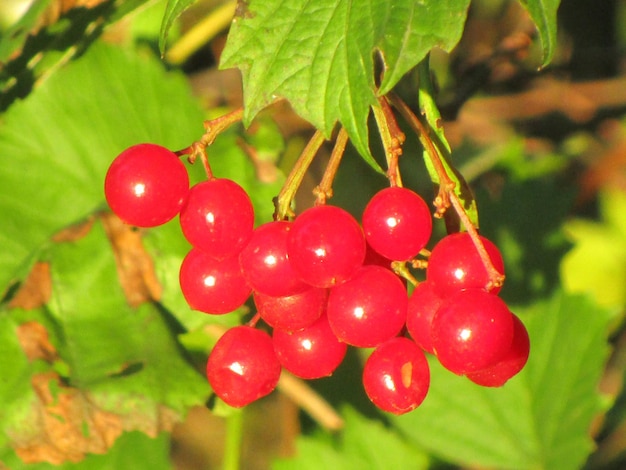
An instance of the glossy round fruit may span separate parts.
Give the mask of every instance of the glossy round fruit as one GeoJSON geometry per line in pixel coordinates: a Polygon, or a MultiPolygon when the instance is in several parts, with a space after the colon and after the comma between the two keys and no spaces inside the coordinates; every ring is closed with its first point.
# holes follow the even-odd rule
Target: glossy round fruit
{"type": "Polygon", "coordinates": [[[193,246],[201,249],[217,259],[223,259],[238,254],[242,250],[252,234],[254,223],[254,210],[250,199],[245,190],[234,181],[223,178],[215,178],[195,185],[190,189],[187,201],[180,212],[180,222],[183,233],[186,238],[193,246]]]}
{"type": "Polygon", "coordinates": [[[378,346],[368,358],[364,366],[363,375],[363,383],[365,391],[370,400],[380,409],[398,415],[406,413],[415,409],[421,404],[427,395],[430,384],[430,372],[428,363],[422,350],[412,341],[404,337],[395,337],[378,346]]]}
{"type": "Polygon", "coordinates": [[[491,367],[467,374],[467,377],[473,382],[480,385],[490,387],[498,387],[502,386],[511,378],[518,374],[524,367],[528,360],[530,349],[529,335],[524,325],[518,317],[513,314],[514,326],[514,335],[511,348],[503,359],[491,367]]]}
{"type": "Polygon", "coordinates": [[[364,235],[357,221],[346,211],[336,206],[320,205],[306,210],[295,219],[288,237],[288,255],[291,263],[301,280],[312,286],[325,288],[340,284],[350,278],[363,263],[366,249],[364,235]]]}
{"type": "Polygon", "coordinates": [[[432,319],[443,301],[443,299],[435,293],[431,282],[427,280],[417,285],[413,291],[408,301],[407,318],[406,326],[409,333],[415,342],[423,349],[427,352],[434,354],[431,335],[431,329],[432,319]]]}
{"type": "MultiPolygon", "coordinates": [[[[489,275],[469,234],[463,232],[448,235],[440,240],[433,249],[428,262],[427,277],[433,284],[438,294],[443,297],[449,296],[463,289],[474,288],[481,288],[486,289],[489,283],[489,275]]],[[[489,240],[484,237],[479,236],[494,266],[500,273],[504,275],[504,265],[502,257],[497,247],[489,240]]],[[[492,287],[490,292],[495,294],[499,292],[500,287],[492,287]]]]}
{"type": "Polygon", "coordinates": [[[287,255],[287,239],[291,226],[291,222],[281,221],[274,221],[262,225],[254,230],[251,237],[239,256],[242,273],[253,290],[262,294],[278,297],[290,296],[309,289],[309,285],[300,280],[292,267],[287,255]]]}
{"type": "Polygon", "coordinates": [[[502,299],[481,289],[468,289],[458,293],[443,302],[432,320],[431,334],[434,351],[442,365],[454,373],[461,375],[487,368],[503,359],[511,347],[513,338],[514,328],[513,316],[502,299]]]}
{"type": "Polygon", "coordinates": [[[236,256],[220,260],[216,259],[199,249],[193,248],[185,257],[180,268],[179,279],[182,292],[189,305],[192,309],[212,314],[224,314],[235,310],[243,305],[251,293],[251,289],[247,284],[241,273],[238,260],[236,256]]]}
{"type": "Polygon", "coordinates": [[[431,236],[432,228],[432,217],[428,206],[420,196],[407,188],[399,187],[388,187],[375,194],[367,204],[362,217],[362,224],[367,242],[373,249],[388,259],[402,261],[408,260],[415,257],[426,245],[431,236]]]}
{"type": "Polygon", "coordinates": [[[182,207],[189,191],[189,180],[186,168],[177,155],[162,146],[145,143],[130,147],[117,156],[110,166],[105,177],[104,191],[107,202],[114,213],[128,224],[140,227],[152,227],[160,225],[170,220],[178,214],[182,207]]]}
{"type": "Polygon", "coordinates": [[[271,337],[266,333],[248,326],[238,326],[228,330],[217,342],[209,356],[206,369],[207,378],[214,392],[227,404],[234,407],[242,407],[258,399],[267,395],[274,390],[280,377],[281,366],[274,351],[271,337]]]}
{"type": "Polygon", "coordinates": [[[331,327],[335,334],[340,340],[357,347],[373,347],[399,334],[406,322],[407,306],[408,301],[406,291],[401,281],[394,273],[387,269],[376,265],[364,266],[348,281],[329,290],[327,313],[331,327]]]}
{"type": "Polygon", "coordinates": [[[253,292],[253,298],[259,314],[264,321],[272,327],[287,331],[295,331],[300,330],[314,323],[325,312],[327,300],[327,289],[311,287],[305,291],[291,296],[281,297],[268,296],[257,292],[253,292]]]}
{"type": "Polygon", "coordinates": [[[331,375],[340,364],[345,356],[347,349],[347,345],[337,339],[331,329],[326,316],[322,315],[316,322],[302,330],[290,333],[279,329],[273,329],[273,341],[276,354],[284,368],[299,377],[306,379],[315,379],[331,375]]]}

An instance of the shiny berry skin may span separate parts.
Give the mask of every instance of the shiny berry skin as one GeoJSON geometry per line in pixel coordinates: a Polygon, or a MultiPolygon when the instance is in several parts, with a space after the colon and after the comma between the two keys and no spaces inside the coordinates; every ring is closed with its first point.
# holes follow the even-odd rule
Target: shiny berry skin
{"type": "Polygon", "coordinates": [[[243,248],[252,234],[254,223],[254,210],[250,199],[245,190],[234,181],[223,178],[215,178],[195,185],[190,189],[187,201],[180,212],[180,223],[184,236],[193,246],[201,249],[217,259],[223,259],[238,254],[243,248]]]}
{"type": "Polygon", "coordinates": [[[406,326],[409,333],[414,341],[424,350],[432,354],[434,353],[431,336],[431,328],[432,320],[439,307],[444,300],[435,293],[431,282],[427,280],[417,285],[413,291],[408,301],[407,318],[406,326]]]}
{"type": "Polygon", "coordinates": [[[235,310],[243,305],[251,293],[251,289],[247,284],[241,273],[238,260],[236,256],[220,260],[216,259],[199,249],[193,248],[185,257],[180,268],[179,279],[182,292],[187,302],[192,309],[211,314],[224,314],[235,310]]]}
{"type": "Polygon", "coordinates": [[[406,291],[401,281],[394,273],[387,269],[376,265],[363,266],[350,280],[331,289],[328,298],[327,314],[331,327],[338,339],[354,346],[361,347],[373,347],[397,335],[405,325],[408,299],[406,291]]]}
{"type": "Polygon", "coordinates": [[[298,278],[289,261],[287,254],[287,239],[291,226],[291,222],[281,221],[274,221],[262,225],[254,230],[247,244],[239,255],[239,259],[243,275],[253,290],[262,294],[279,297],[294,295],[311,287],[298,278]]]}
{"type": "Polygon", "coordinates": [[[316,322],[302,330],[290,333],[279,329],[274,329],[273,334],[274,349],[279,360],[285,369],[297,376],[306,379],[313,379],[330,376],[340,364],[345,356],[347,349],[347,345],[337,339],[331,329],[326,316],[322,315],[316,322]]]}
{"type": "Polygon", "coordinates": [[[511,378],[520,372],[524,367],[528,360],[530,349],[530,342],[528,333],[524,325],[518,317],[513,314],[514,326],[514,335],[511,347],[503,359],[491,367],[467,374],[466,375],[471,381],[479,385],[490,387],[501,387],[511,378]]]}
{"type": "Polygon", "coordinates": [[[362,223],[367,243],[376,251],[388,259],[402,261],[408,260],[415,257],[426,245],[430,238],[432,230],[432,217],[428,206],[420,196],[407,188],[397,187],[388,187],[375,194],[368,203],[363,213],[362,223]]]}
{"type": "Polygon", "coordinates": [[[217,342],[209,356],[206,369],[207,378],[213,390],[224,402],[233,407],[242,407],[270,393],[275,389],[281,374],[281,366],[275,354],[271,337],[263,331],[247,326],[238,326],[228,330],[217,342]]]}
{"type": "Polygon", "coordinates": [[[365,391],[370,400],[380,409],[398,415],[404,414],[417,408],[423,401],[427,395],[430,384],[430,369],[423,351],[412,341],[404,337],[397,337],[384,342],[374,350],[365,363],[362,378],[365,391]]]}
{"type": "MultiPolygon", "coordinates": [[[[481,288],[486,289],[489,283],[489,277],[487,271],[469,234],[465,232],[461,232],[448,235],[440,240],[432,250],[427,269],[427,277],[433,284],[437,293],[443,297],[449,296],[463,289],[474,288],[481,288]]],[[[486,250],[494,266],[500,273],[504,275],[504,263],[499,250],[492,242],[484,237],[480,236],[486,250]]],[[[499,292],[500,287],[490,288],[490,292],[495,294],[499,292]]]]}
{"type": "Polygon", "coordinates": [[[441,364],[450,371],[460,375],[477,371],[491,366],[503,359],[511,347],[513,338],[514,328],[513,315],[501,298],[482,289],[469,289],[460,292],[443,302],[432,320],[431,333],[433,348],[441,364]]]}
{"type": "Polygon", "coordinates": [[[291,296],[279,297],[268,296],[257,292],[253,292],[253,298],[259,314],[264,321],[272,327],[288,331],[297,331],[309,326],[317,320],[326,311],[327,295],[327,289],[311,287],[305,291],[291,296]]]}
{"type": "Polygon", "coordinates": [[[114,213],[127,224],[142,227],[152,227],[160,225],[170,220],[180,212],[189,191],[189,177],[185,167],[176,154],[159,145],[144,143],[130,147],[117,156],[109,167],[105,178],[104,191],[107,202],[114,213]]]}
{"type": "Polygon", "coordinates": [[[312,286],[325,288],[340,284],[350,278],[363,263],[366,251],[365,240],[362,230],[357,221],[346,211],[336,206],[320,205],[306,210],[294,220],[288,239],[288,255],[294,269],[298,274],[301,280],[312,286]]]}

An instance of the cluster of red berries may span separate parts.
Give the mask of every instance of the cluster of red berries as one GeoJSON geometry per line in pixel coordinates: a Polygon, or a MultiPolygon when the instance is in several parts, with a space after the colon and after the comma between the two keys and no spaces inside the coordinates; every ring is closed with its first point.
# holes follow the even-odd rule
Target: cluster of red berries
{"type": "MultiPolygon", "coordinates": [[[[375,194],[366,206],[360,223],[346,211],[333,205],[318,205],[304,211],[292,221],[271,221],[255,228],[253,206],[244,189],[229,179],[213,178],[190,187],[186,169],[175,153],[157,145],[141,144],[125,150],[112,164],[105,179],[105,195],[112,210],[126,223],[146,227],[162,224],[178,215],[183,234],[192,246],[180,268],[180,284],[183,295],[192,309],[211,314],[224,314],[238,309],[252,296],[258,315],[269,328],[262,329],[250,324],[230,328],[216,343],[207,362],[207,377],[215,393],[228,404],[239,408],[270,393],[276,386],[283,368],[304,380],[330,376],[344,359],[348,347],[375,348],[364,364],[363,383],[367,395],[379,408],[399,415],[414,409],[425,399],[430,383],[430,370],[424,351],[435,355],[444,367],[483,386],[500,386],[525,366],[530,343],[524,326],[497,295],[471,237],[463,232],[445,237],[432,249],[424,281],[418,284],[409,298],[405,281],[392,270],[392,262],[412,261],[424,248],[431,237],[432,221],[428,205],[414,191],[399,187],[386,188],[375,194]]],[[[495,268],[503,273],[502,259],[496,247],[486,239],[481,240],[495,268]]]]}

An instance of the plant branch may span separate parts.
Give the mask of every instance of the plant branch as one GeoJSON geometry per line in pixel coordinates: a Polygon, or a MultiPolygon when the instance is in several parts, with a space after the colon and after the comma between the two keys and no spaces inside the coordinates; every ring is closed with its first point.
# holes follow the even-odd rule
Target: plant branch
{"type": "Polygon", "coordinates": [[[276,200],[276,209],[274,217],[277,220],[285,220],[294,216],[291,206],[300,185],[312,161],[325,139],[321,131],[317,130],[302,151],[299,157],[288,176],[276,200]]]}
{"type": "Polygon", "coordinates": [[[450,205],[449,194],[454,191],[456,184],[449,176],[441,159],[440,154],[431,138],[430,137],[426,127],[402,99],[393,93],[389,93],[387,97],[393,106],[397,109],[417,135],[420,142],[424,148],[431,163],[437,174],[439,187],[437,196],[435,198],[434,203],[436,210],[435,216],[442,217],[445,212],[450,205]]]}
{"type": "Polygon", "coordinates": [[[342,127],[339,131],[327,166],[325,170],[320,184],[314,189],[314,193],[316,196],[316,204],[320,205],[325,204],[327,199],[332,197],[333,193],[332,186],[334,179],[345,150],[348,140],[348,135],[346,130],[342,127]]]}
{"type": "Polygon", "coordinates": [[[405,135],[400,129],[389,104],[385,97],[381,97],[378,99],[380,107],[372,106],[373,112],[385,151],[387,166],[387,176],[392,187],[397,186],[402,187],[402,183],[397,161],[402,153],[402,145],[405,140],[405,135]]]}

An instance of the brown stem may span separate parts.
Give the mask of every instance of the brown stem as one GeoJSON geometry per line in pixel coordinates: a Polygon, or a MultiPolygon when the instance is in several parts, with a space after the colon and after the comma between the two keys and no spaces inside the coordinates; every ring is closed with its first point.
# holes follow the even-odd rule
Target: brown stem
{"type": "Polygon", "coordinates": [[[325,204],[327,199],[332,197],[333,193],[332,186],[335,176],[344,153],[348,140],[348,135],[346,130],[342,127],[339,131],[327,166],[320,183],[314,190],[314,194],[316,195],[316,205],[321,205],[325,204]]]}
{"type": "Polygon", "coordinates": [[[189,163],[194,163],[200,157],[206,173],[209,180],[214,178],[208,159],[206,151],[207,147],[213,144],[218,135],[231,125],[240,121],[243,117],[243,108],[241,107],[226,114],[204,122],[205,132],[200,139],[184,149],[175,152],[177,156],[188,155],[189,163]]]}
{"type": "Polygon", "coordinates": [[[454,191],[456,184],[448,175],[444,166],[441,160],[440,154],[431,138],[426,127],[402,99],[390,92],[387,96],[392,105],[397,109],[406,120],[410,127],[414,130],[426,152],[431,163],[437,174],[439,181],[439,190],[434,202],[436,209],[436,216],[441,217],[445,211],[450,205],[450,200],[449,195],[454,191]]]}
{"type": "Polygon", "coordinates": [[[402,186],[401,176],[399,172],[398,163],[399,156],[402,154],[402,145],[405,140],[405,135],[400,129],[390,106],[385,96],[378,99],[380,107],[372,106],[372,109],[385,150],[387,165],[387,176],[391,186],[402,186]]]}
{"type": "Polygon", "coordinates": [[[297,191],[314,157],[324,141],[324,137],[321,131],[317,130],[302,151],[299,157],[288,176],[276,200],[276,211],[274,217],[277,220],[285,220],[294,216],[291,205],[297,191]]]}
{"type": "Polygon", "coordinates": [[[504,280],[504,275],[495,268],[486,250],[477,230],[471,222],[464,209],[461,202],[458,197],[453,191],[449,195],[451,203],[472,240],[475,247],[488,274],[490,280],[487,288],[488,290],[494,287],[498,287],[502,285],[504,280]]]}

